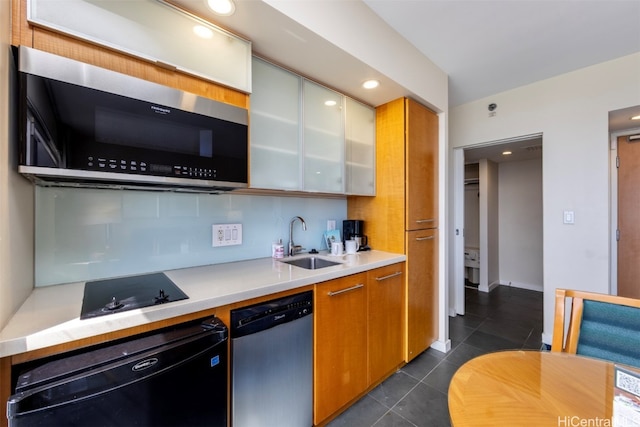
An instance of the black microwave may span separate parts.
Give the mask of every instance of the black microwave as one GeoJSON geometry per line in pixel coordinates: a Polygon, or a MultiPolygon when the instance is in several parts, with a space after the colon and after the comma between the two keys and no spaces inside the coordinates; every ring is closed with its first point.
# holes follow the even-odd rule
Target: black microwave
{"type": "Polygon", "coordinates": [[[41,51],[21,46],[17,50],[19,92],[18,107],[20,157],[18,171],[37,184],[48,185],[217,192],[248,186],[248,110],[112,71],[41,51]]]}

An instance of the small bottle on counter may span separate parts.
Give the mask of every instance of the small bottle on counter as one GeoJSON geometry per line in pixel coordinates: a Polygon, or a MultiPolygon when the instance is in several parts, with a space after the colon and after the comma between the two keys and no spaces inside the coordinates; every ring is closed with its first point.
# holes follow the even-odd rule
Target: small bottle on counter
{"type": "Polygon", "coordinates": [[[272,257],[277,259],[282,258],[284,258],[284,246],[282,243],[282,239],[279,239],[277,243],[273,243],[272,246],[272,257]]]}

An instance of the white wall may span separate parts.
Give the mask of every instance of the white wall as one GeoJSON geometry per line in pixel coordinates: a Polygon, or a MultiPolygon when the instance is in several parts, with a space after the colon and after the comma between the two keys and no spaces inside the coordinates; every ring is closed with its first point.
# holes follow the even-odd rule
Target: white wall
{"type": "Polygon", "coordinates": [[[481,159],[479,165],[480,189],[480,234],[480,269],[479,274],[480,278],[479,289],[481,291],[488,292],[499,284],[499,255],[500,251],[499,242],[499,188],[498,183],[499,179],[498,168],[498,164],[486,159],[481,159]]]}
{"type": "Polygon", "coordinates": [[[479,185],[475,183],[464,186],[464,243],[465,247],[478,248],[480,247],[479,226],[479,185]]]}
{"type": "Polygon", "coordinates": [[[11,5],[9,0],[0,0],[0,83],[0,163],[0,330],[31,291],[33,284],[33,191],[30,184],[15,172],[17,159],[14,147],[10,142],[15,136],[9,132],[9,108],[12,83],[9,76],[9,69],[12,65],[10,49],[10,15],[11,5]]]}
{"type": "Polygon", "coordinates": [[[533,159],[524,161],[499,163],[499,215],[500,219],[499,230],[499,245],[500,249],[499,270],[500,283],[522,288],[543,291],[543,269],[542,172],[542,159],[533,159]]]}
{"type": "Polygon", "coordinates": [[[609,292],[609,266],[610,258],[609,235],[609,185],[608,112],[640,104],[640,53],[603,63],[508,91],[454,108],[450,112],[450,146],[463,147],[480,143],[539,133],[544,134],[543,169],[543,236],[544,326],[543,341],[550,344],[553,324],[554,290],[559,287],[575,288],[599,292],[609,292]],[[564,225],[562,221],[563,210],[575,210],[575,225],[564,225]],[[490,119],[487,114],[487,105],[492,102],[498,104],[497,115],[490,119]]]}

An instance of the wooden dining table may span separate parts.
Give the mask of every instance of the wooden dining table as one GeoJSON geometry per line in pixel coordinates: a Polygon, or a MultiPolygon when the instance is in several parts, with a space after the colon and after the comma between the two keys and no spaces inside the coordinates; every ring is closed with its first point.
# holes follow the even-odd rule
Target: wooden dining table
{"type": "Polygon", "coordinates": [[[518,350],[485,354],[473,359],[461,366],[454,375],[449,386],[448,399],[451,422],[454,427],[474,426],[544,426],[567,427],[586,425],[591,426],[611,426],[614,386],[614,363],[565,353],[518,350]]]}

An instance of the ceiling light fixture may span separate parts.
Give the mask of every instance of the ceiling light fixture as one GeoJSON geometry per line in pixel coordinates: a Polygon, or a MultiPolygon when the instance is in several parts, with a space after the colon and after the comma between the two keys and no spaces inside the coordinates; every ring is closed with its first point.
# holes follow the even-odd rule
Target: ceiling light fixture
{"type": "Polygon", "coordinates": [[[511,155],[512,153],[512,151],[506,151],[502,152],[502,155],[511,155]]]}
{"type": "Polygon", "coordinates": [[[325,101],[324,105],[330,107],[334,106],[338,103],[334,100],[328,100],[326,101],[325,101]]]}
{"type": "Polygon", "coordinates": [[[215,13],[222,16],[228,16],[232,15],[235,11],[235,4],[233,0],[207,0],[207,3],[210,9],[215,13]]]}
{"type": "Polygon", "coordinates": [[[373,89],[379,86],[380,82],[379,81],[374,79],[371,79],[366,81],[362,83],[363,88],[368,89],[373,89]]]}
{"type": "Polygon", "coordinates": [[[631,117],[631,120],[640,120],[640,115],[636,115],[636,116],[631,117]]]}

